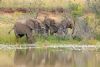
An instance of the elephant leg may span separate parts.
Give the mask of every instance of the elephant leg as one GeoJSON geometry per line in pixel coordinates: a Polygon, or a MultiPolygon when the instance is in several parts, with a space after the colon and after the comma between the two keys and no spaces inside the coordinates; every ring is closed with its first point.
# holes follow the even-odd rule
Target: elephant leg
{"type": "Polygon", "coordinates": [[[29,34],[27,34],[27,39],[28,43],[32,44],[30,43],[32,43],[32,36],[29,34]]]}
{"type": "Polygon", "coordinates": [[[50,35],[49,34],[49,29],[47,28],[45,28],[44,33],[43,32],[44,36],[50,35]]]}
{"type": "Polygon", "coordinates": [[[48,25],[45,25],[45,31],[46,35],[49,35],[49,29],[50,29],[48,25]]]}
{"type": "Polygon", "coordinates": [[[48,36],[49,32],[49,29],[46,29],[46,33],[48,36]]]}
{"type": "Polygon", "coordinates": [[[54,32],[53,28],[50,28],[50,35],[53,35],[54,33],[54,32]]]}
{"type": "Polygon", "coordinates": [[[51,31],[50,29],[50,34],[52,35],[57,32],[55,31],[51,31]]]}
{"type": "Polygon", "coordinates": [[[27,39],[29,44],[35,43],[33,41],[35,40],[32,35],[32,32],[30,32],[26,34],[27,39]]]}
{"type": "Polygon", "coordinates": [[[64,32],[66,36],[68,33],[68,29],[65,29],[64,32]]]}
{"type": "Polygon", "coordinates": [[[64,28],[59,28],[57,32],[57,36],[62,37],[64,32],[63,29],[64,28]]]}
{"type": "Polygon", "coordinates": [[[53,35],[54,33],[55,32],[51,32],[50,30],[50,34],[53,35]]]}
{"type": "Polygon", "coordinates": [[[68,29],[63,29],[62,31],[62,35],[65,39],[68,35],[68,29]]]}

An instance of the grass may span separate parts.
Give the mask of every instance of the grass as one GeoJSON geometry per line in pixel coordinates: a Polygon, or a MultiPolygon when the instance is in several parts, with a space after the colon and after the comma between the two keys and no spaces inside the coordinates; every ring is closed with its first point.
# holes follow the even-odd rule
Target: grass
{"type": "MultiPolygon", "coordinates": [[[[19,17],[23,17],[23,16],[27,15],[31,16],[29,15],[34,16],[33,12],[32,14],[25,14],[17,12],[14,13],[10,14],[0,14],[0,23],[1,21],[0,26],[0,44],[16,44],[16,39],[13,31],[9,34],[8,35],[9,30],[11,30],[13,26],[13,24],[17,21],[19,17]]],[[[70,40],[67,38],[62,38],[54,36],[50,36],[46,37],[42,36],[35,36],[36,40],[36,44],[42,45],[47,44],[71,44],[78,43],[78,40],[70,40]]],[[[19,43],[23,44],[27,43],[26,38],[24,37],[20,39],[19,42],[19,43]]]]}
{"type": "Polygon", "coordinates": [[[100,41],[100,34],[96,34],[96,39],[100,41]]]}
{"type": "MultiPolygon", "coordinates": [[[[41,36],[37,35],[39,36],[35,36],[36,42],[36,44],[40,46],[47,45],[53,45],[53,44],[57,45],[61,45],[62,43],[62,45],[67,44],[78,44],[82,41],[78,38],[74,39],[75,40],[71,39],[66,38],[68,37],[64,38],[63,38],[55,36],[51,35],[53,36],[43,37],[45,36],[41,36]]],[[[3,44],[16,44],[16,40],[13,30],[10,35],[9,33],[8,35],[8,31],[11,29],[12,25],[7,24],[3,24],[5,25],[2,25],[2,27],[0,26],[1,27],[0,30],[0,43],[3,44]],[[6,27],[5,28],[5,26],[6,26],[6,27]]],[[[84,41],[91,44],[96,44],[97,40],[100,41],[100,38],[98,34],[96,42],[95,40],[88,41],[84,41]]],[[[27,42],[25,37],[24,37],[20,39],[19,42],[21,44],[26,44],[27,42]]]]}
{"type": "MultiPolygon", "coordinates": [[[[73,44],[78,43],[78,40],[70,40],[67,38],[62,38],[55,36],[50,36],[46,37],[42,36],[35,36],[36,42],[36,44],[40,45],[44,45],[57,44],[73,44]]],[[[13,30],[10,35],[9,33],[8,35],[8,31],[4,31],[4,29],[2,30],[1,29],[0,32],[2,31],[3,32],[1,33],[0,34],[1,34],[0,37],[0,43],[7,44],[16,44],[16,40],[13,30]],[[6,34],[3,34],[4,33],[6,34]]],[[[20,39],[19,42],[19,43],[23,44],[27,43],[26,38],[24,37],[20,39]]]]}
{"type": "MultiPolygon", "coordinates": [[[[50,8],[48,9],[59,7],[66,8],[67,7],[69,2],[67,1],[69,0],[58,0],[60,1],[56,0],[3,0],[1,1],[0,2],[0,7],[4,7],[9,8],[7,7],[14,8],[38,8],[36,7],[43,8],[50,8]],[[16,7],[16,5],[17,5],[17,6],[16,7]]],[[[75,1],[73,0],[70,1],[77,3],[75,2],[83,4],[85,2],[78,0],[75,1]]]]}
{"type": "Polygon", "coordinates": [[[63,38],[51,35],[51,36],[46,37],[42,36],[40,36],[36,38],[37,40],[37,44],[45,45],[43,44],[48,45],[52,44],[53,46],[53,44],[58,45],[71,44],[78,44],[79,41],[77,40],[71,40],[67,38],[63,38]]]}
{"type": "MultiPolygon", "coordinates": [[[[26,15],[27,15],[31,16],[29,15],[34,16],[34,14],[26,14],[28,13],[25,14],[17,12],[14,13],[10,14],[0,14],[0,23],[1,21],[0,26],[0,44],[16,44],[16,39],[13,31],[9,34],[8,35],[9,30],[11,30],[13,26],[13,25],[17,20],[17,19],[26,15]]],[[[78,44],[82,43],[82,40],[78,39],[80,38],[73,39],[75,40],[71,39],[66,38],[68,37],[63,38],[55,36],[50,36],[46,37],[42,36],[35,36],[36,42],[36,44],[40,46],[45,45],[47,45],[56,44],[54,45],[61,44],[59,45],[63,44],[61,45],[68,44],[78,44]]],[[[91,42],[94,42],[92,44],[95,44],[100,41],[100,36],[99,38],[100,35],[97,35],[96,39],[98,39],[96,41],[94,40],[86,42],[88,41],[84,41],[89,44],[91,44],[91,42]]],[[[25,37],[24,37],[20,39],[19,42],[19,43],[24,44],[28,43],[27,42],[25,37]]]]}
{"type": "MultiPolygon", "coordinates": [[[[39,8],[43,7],[44,8],[50,9],[54,8],[52,9],[59,7],[68,8],[68,4],[66,3],[70,3],[66,0],[58,0],[60,1],[56,0],[40,0],[42,1],[34,0],[13,0],[15,1],[11,0],[2,0],[0,3],[0,9],[1,7],[10,8],[39,8]]],[[[21,17],[24,17],[28,15],[29,16],[33,17],[35,16],[35,12],[29,13],[27,13],[15,12],[10,14],[8,13],[0,14],[0,43],[3,44],[14,44],[16,43],[16,39],[13,30],[10,35],[9,33],[8,35],[8,31],[12,28],[14,23],[21,17]]],[[[58,44],[80,44],[81,41],[83,41],[78,38],[74,39],[74,40],[66,38],[62,38],[54,36],[50,36],[46,37],[42,36],[35,36],[36,40],[36,44],[43,45],[58,44]]],[[[93,40],[86,43],[88,43],[95,42],[92,44],[97,44],[95,43],[100,41],[100,35],[96,35],[96,40],[93,40]]],[[[88,19],[90,23],[88,24],[93,25],[95,24],[91,24],[95,21],[91,20],[94,18],[94,14],[93,16],[89,15],[88,17],[89,17],[88,19]]],[[[24,37],[22,38],[21,38],[19,43],[23,44],[26,43],[27,43],[26,40],[26,38],[24,37]]],[[[80,3],[81,1],[79,0],[79,1],[80,3]]],[[[79,12],[81,10],[80,8],[79,12]]],[[[78,3],[78,0],[76,0],[77,1],[78,3]]],[[[74,0],[70,0],[72,1],[74,0]]]]}
{"type": "MultiPolygon", "coordinates": [[[[46,37],[42,36],[35,36],[36,42],[36,44],[42,45],[47,44],[47,45],[50,44],[74,44],[79,42],[79,40],[75,39],[77,40],[71,40],[67,38],[63,38],[55,36],[50,36],[46,37]]],[[[16,40],[13,30],[10,35],[9,33],[8,35],[8,31],[12,28],[13,25],[7,24],[4,24],[0,25],[0,43],[3,44],[16,44],[16,40]]],[[[24,37],[20,39],[19,42],[19,43],[23,44],[27,43],[26,40],[26,38],[24,37]]]]}
{"type": "MultiPolygon", "coordinates": [[[[39,7],[40,9],[40,6],[49,9],[60,7],[66,8],[67,6],[68,8],[67,0],[42,0],[41,1],[35,0],[2,0],[0,3],[0,9],[1,7],[10,8],[8,7],[13,8],[34,8],[39,7]],[[37,2],[34,2],[35,1],[37,2]]],[[[29,16],[31,15],[33,18],[34,14],[35,13],[30,14],[30,13],[27,14],[26,12],[26,14],[18,12],[14,12],[16,13],[7,14],[7,13],[4,14],[0,14],[0,44],[4,44],[8,45],[12,44],[14,45],[16,44],[16,40],[13,30],[10,35],[9,33],[8,35],[8,31],[12,28],[14,23],[18,20],[18,18],[22,17],[26,15],[30,15],[29,16]]],[[[100,44],[100,34],[96,34],[96,40],[81,40],[78,38],[77,38],[73,40],[73,39],[63,38],[55,36],[50,36],[46,37],[38,35],[39,36],[35,36],[36,40],[36,42],[37,46],[52,45],[59,45],[74,44],[94,44],[94,46],[97,42],[99,46],[100,44]]],[[[13,67],[13,60],[15,52],[15,50],[0,50],[0,65],[4,64],[4,65],[6,64],[11,67],[13,67]],[[1,62],[4,61],[4,63],[1,62]]],[[[19,42],[21,44],[26,44],[27,42],[25,37],[24,37],[20,39],[19,42]]],[[[40,50],[36,50],[36,53],[40,53],[39,52],[41,53],[45,50],[38,49],[40,50]]],[[[91,17],[94,17],[90,15],[90,23],[88,24],[95,25],[91,23],[93,22],[93,21],[91,17]]],[[[24,50],[23,50],[20,51],[24,56],[25,52],[24,50]]],[[[49,51],[51,50],[55,50],[54,51],[58,49],[49,49],[49,51]]],[[[81,1],[83,0],[79,0],[79,3],[81,1]]],[[[77,1],[78,1],[78,0],[74,0],[77,1]]],[[[6,65],[5,67],[7,67],[6,65]]]]}
{"type": "Polygon", "coordinates": [[[0,7],[6,7],[17,8],[21,7],[19,8],[23,7],[21,8],[31,8],[40,7],[41,4],[41,7],[49,8],[47,7],[51,8],[52,7],[56,7],[60,6],[61,7],[66,5],[63,5],[67,2],[64,0],[58,0],[60,1],[56,0],[42,0],[44,1],[40,0],[41,1],[35,0],[13,0],[15,1],[11,0],[7,1],[9,0],[2,0],[0,3],[0,7]],[[56,6],[55,4],[56,2],[56,6]],[[52,5],[51,6],[51,4],[52,4],[52,5]],[[17,6],[16,7],[16,5],[17,5],[17,6]]]}

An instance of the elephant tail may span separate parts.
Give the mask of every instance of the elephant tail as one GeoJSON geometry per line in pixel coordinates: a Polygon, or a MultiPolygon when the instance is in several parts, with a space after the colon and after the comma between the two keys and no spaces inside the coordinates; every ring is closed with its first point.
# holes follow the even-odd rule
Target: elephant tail
{"type": "Polygon", "coordinates": [[[14,28],[13,26],[13,28],[9,30],[8,34],[12,33],[11,32],[14,28]]]}

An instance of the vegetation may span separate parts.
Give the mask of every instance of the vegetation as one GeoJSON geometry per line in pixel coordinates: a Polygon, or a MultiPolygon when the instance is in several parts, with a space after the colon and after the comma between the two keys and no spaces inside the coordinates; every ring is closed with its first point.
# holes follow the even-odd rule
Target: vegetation
{"type": "MultiPolygon", "coordinates": [[[[96,38],[96,39],[87,40],[83,40],[77,37],[74,39],[73,39],[66,37],[59,37],[51,35],[47,37],[39,35],[34,35],[34,36],[36,40],[35,44],[40,47],[42,46],[53,45],[62,45],[73,44],[83,45],[87,44],[96,45],[100,45],[100,7],[100,0],[0,0],[0,44],[9,45],[23,44],[27,44],[27,41],[25,37],[21,38],[17,43],[15,36],[14,31],[10,31],[12,32],[9,34],[8,33],[12,28],[14,24],[19,18],[27,17],[33,17],[37,15],[37,12],[33,10],[36,9],[36,10],[41,9],[47,11],[51,10],[52,11],[56,9],[61,8],[65,11],[64,15],[68,15],[74,18],[74,22],[77,17],[85,17],[86,20],[88,25],[90,26],[93,33],[95,34],[96,38]],[[24,10],[29,10],[29,12],[21,12],[19,9],[24,10]],[[9,8],[10,10],[12,12],[9,12],[9,8]],[[15,9],[19,8],[18,10],[15,9]],[[13,11],[14,9],[14,13],[13,11]],[[6,12],[3,12],[4,11],[6,12]]],[[[88,53],[88,49],[86,47],[86,54],[83,48],[82,47],[83,51],[74,51],[67,49],[62,48],[52,49],[48,49],[42,48],[44,49],[36,49],[34,53],[31,55],[34,55],[32,58],[28,55],[27,57],[33,59],[36,55],[36,61],[41,60],[41,57],[46,58],[45,61],[43,58],[41,64],[45,64],[43,63],[47,60],[51,61],[52,59],[58,61],[56,60],[61,60],[61,62],[55,62],[59,65],[55,64],[58,66],[60,65],[58,64],[62,62],[63,63],[63,59],[65,63],[67,58],[67,61],[68,65],[72,65],[76,67],[78,65],[85,67],[93,67],[100,66],[99,61],[100,58],[99,53],[99,49],[96,50],[95,51],[93,47],[93,53],[90,49],[88,53]],[[41,55],[45,52],[46,52],[46,56],[44,57],[41,55]],[[59,54],[60,59],[56,59],[56,57],[59,55],[56,55],[59,54]],[[77,61],[81,61],[82,63],[79,62],[77,61]],[[87,64],[86,65],[86,66],[83,65],[87,64]],[[83,58],[85,57],[86,59],[83,58]],[[57,54],[55,53],[57,52],[57,54]],[[48,56],[47,54],[48,52],[48,56]],[[64,54],[66,55],[63,55],[64,54]],[[46,57],[47,56],[49,57],[46,57]],[[74,62],[74,65],[73,64],[74,62]]],[[[0,67],[14,67],[14,62],[16,65],[16,61],[21,59],[25,59],[22,61],[26,62],[25,58],[26,56],[26,50],[24,49],[19,50],[18,53],[19,54],[16,54],[18,49],[16,50],[0,49],[0,67]],[[4,61],[3,63],[1,62],[4,61]]],[[[29,62],[31,62],[31,61],[29,58],[29,62]]],[[[20,64],[24,62],[19,62],[20,64]]],[[[60,14],[59,12],[58,14],[60,14]]],[[[80,49],[79,47],[78,49],[80,49]]],[[[30,51],[29,53],[31,53],[30,51]]],[[[54,62],[56,61],[52,61],[54,62]]],[[[61,65],[63,66],[63,64],[61,65]]]]}
{"type": "MultiPolygon", "coordinates": [[[[79,4],[77,1],[77,3],[73,0],[69,1],[65,0],[39,0],[40,1],[34,0],[28,0],[30,1],[24,0],[1,0],[0,3],[0,8],[14,8],[12,9],[19,8],[36,8],[49,9],[51,10],[57,8],[63,8],[64,10],[68,9],[66,10],[70,11],[70,15],[74,17],[75,18],[81,16],[85,16],[88,22],[88,23],[93,31],[96,35],[96,41],[95,39],[93,44],[95,44],[100,41],[100,33],[99,35],[100,31],[99,29],[100,27],[99,22],[100,22],[99,18],[100,17],[96,18],[97,17],[97,13],[92,12],[88,13],[85,11],[89,11],[91,10],[86,10],[87,7],[85,6],[84,5],[85,2],[80,2],[79,0],[79,4]]],[[[8,31],[12,28],[14,23],[21,17],[23,17],[27,15],[33,17],[34,17],[36,12],[27,13],[17,12],[17,11],[13,13],[0,13],[0,43],[3,44],[1,43],[6,44],[14,44],[16,43],[16,39],[14,34],[12,30],[11,34],[8,34],[8,31]]],[[[39,37],[35,37],[37,41],[36,44],[47,44],[45,43],[50,44],[80,44],[80,43],[82,40],[78,38],[74,39],[74,40],[66,38],[61,38],[54,36],[50,36],[46,37],[42,36],[37,36],[39,37]]],[[[25,39],[25,37],[23,37],[20,41],[20,43],[27,43],[25,39]]]]}

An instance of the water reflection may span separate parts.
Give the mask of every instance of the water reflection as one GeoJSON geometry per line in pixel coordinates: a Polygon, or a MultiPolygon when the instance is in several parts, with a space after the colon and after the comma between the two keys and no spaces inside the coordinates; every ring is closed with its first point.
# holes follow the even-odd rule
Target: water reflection
{"type": "Polygon", "coordinates": [[[100,65],[100,57],[99,59],[100,53],[94,50],[79,50],[81,51],[75,50],[68,50],[67,48],[65,49],[66,48],[62,49],[50,48],[45,49],[41,48],[39,49],[35,48],[33,49],[29,49],[25,50],[24,48],[24,50],[20,49],[22,50],[17,49],[15,53],[14,60],[15,65],[18,67],[99,67],[100,65]]]}

